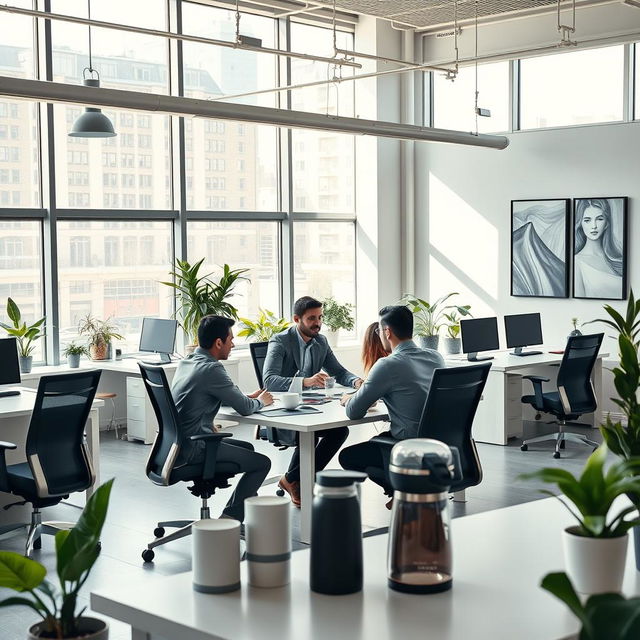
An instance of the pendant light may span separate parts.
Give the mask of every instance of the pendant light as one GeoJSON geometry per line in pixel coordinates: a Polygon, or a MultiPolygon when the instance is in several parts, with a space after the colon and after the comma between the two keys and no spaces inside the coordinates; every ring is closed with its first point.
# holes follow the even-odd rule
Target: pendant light
{"type": "MultiPolygon", "coordinates": [[[[116,136],[113,125],[108,117],[102,113],[100,109],[87,107],[82,115],[76,119],[71,130],[68,135],[71,137],[98,138],[112,137],[116,136]]],[[[98,71],[93,68],[92,63],[91,25],[89,25],[89,67],[83,69],[83,85],[89,87],[100,87],[98,71]],[[89,75],[87,78],[87,71],[89,75]]],[[[90,0],[87,0],[88,4],[88,19],[91,20],[90,7],[90,0]]]]}

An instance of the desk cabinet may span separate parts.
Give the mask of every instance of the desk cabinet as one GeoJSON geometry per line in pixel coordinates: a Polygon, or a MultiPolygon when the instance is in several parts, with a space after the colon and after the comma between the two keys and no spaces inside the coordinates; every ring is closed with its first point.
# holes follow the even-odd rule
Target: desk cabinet
{"type": "Polygon", "coordinates": [[[157,423],[153,409],[147,396],[143,381],[139,376],[129,376],[126,378],[127,430],[127,436],[129,440],[139,440],[149,445],[153,442],[157,428],[157,423]]]}

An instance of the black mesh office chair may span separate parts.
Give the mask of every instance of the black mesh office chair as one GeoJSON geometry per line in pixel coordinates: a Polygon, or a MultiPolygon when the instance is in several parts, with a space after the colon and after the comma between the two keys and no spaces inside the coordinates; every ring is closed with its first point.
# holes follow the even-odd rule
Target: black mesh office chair
{"type": "Polygon", "coordinates": [[[58,504],[72,493],[84,491],[92,486],[95,481],[95,475],[84,435],[85,427],[97,389],[101,371],[89,370],[71,374],[41,376],[37,391],[26,440],[26,462],[7,465],[5,451],[17,449],[16,443],[0,442],[0,491],[17,495],[24,499],[3,508],[31,503],[33,508],[30,523],[10,525],[0,528],[0,538],[8,537],[27,530],[25,555],[30,556],[33,549],[41,549],[41,534],[55,535],[58,531],[73,527],[75,523],[43,522],[40,509],[58,504]]]}
{"type": "Polygon", "coordinates": [[[548,424],[558,423],[559,427],[558,431],[545,435],[524,440],[521,446],[521,451],[528,451],[528,444],[556,439],[554,458],[560,458],[560,450],[564,448],[566,440],[598,448],[598,443],[581,434],[566,432],[564,429],[568,422],[576,420],[581,415],[594,412],[597,407],[597,401],[591,380],[592,373],[604,335],[604,333],[569,337],[557,376],[557,391],[543,392],[542,382],[549,382],[549,378],[537,376],[522,376],[532,382],[535,395],[524,395],[520,401],[532,405],[537,411],[549,413],[557,417],[548,424]]]}
{"type": "MultiPolygon", "coordinates": [[[[421,417],[417,437],[437,439],[450,446],[457,447],[462,467],[462,480],[451,487],[450,492],[462,491],[481,482],[483,476],[481,464],[471,432],[474,418],[492,363],[485,364],[436,369],[421,417]]],[[[391,450],[398,441],[391,438],[373,438],[373,442],[379,443],[383,455],[384,467],[367,467],[365,471],[369,477],[384,488],[387,495],[392,495],[393,491],[388,476],[388,469],[391,450]]]]}
{"type": "MultiPolygon", "coordinates": [[[[241,471],[239,465],[229,462],[216,463],[218,450],[221,440],[233,434],[212,432],[207,434],[189,436],[191,441],[204,441],[206,446],[204,463],[175,465],[183,440],[179,418],[165,373],[162,367],[148,365],[139,362],[142,378],[157,419],[159,427],[146,467],[146,474],[153,483],[160,486],[168,486],[181,482],[192,482],[193,486],[187,488],[191,493],[201,499],[200,519],[210,519],[208,500],[214,493],[216,489],[229,487],[228,479],[241,471]]],[[[159,522],[154,530],[155,538],[142,553],[142,557],[145,562],[152,562],[155,556],[154,548],[184,537],[191,534],[191,526],[196,519],[185,519],[159,522]],[[165,536],[165,527],[177,527],[177,531],[165,536]]]]}
{"type": "Polygon", "coordinates": [[[263,389],[263,377],[262,375],[268,348],[269,341],[264,341],[262,342],[254,342],[249,345],[253,365],[259,388],[263,389]]]}

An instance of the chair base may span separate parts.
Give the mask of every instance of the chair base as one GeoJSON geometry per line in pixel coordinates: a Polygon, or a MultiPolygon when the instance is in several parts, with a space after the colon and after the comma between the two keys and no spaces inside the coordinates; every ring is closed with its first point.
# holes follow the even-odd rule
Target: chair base
{"type": "Polygon", "coordinates": [[[0,540],[8,539],[24,532],[27,534],[24,556],[30,557],[34,550],[40,550],[42,545],[41,535],[50,535],[55,536],[59,531],[68,530],[74,527],[75,523],[68,522],[50,521],[41,522],[41,513],[39,509],[33,509],[30,523],[17,523],[0,527],[0,540]]]}
{"type": "Polygon", "coordinates": [[[521,451],[528,451],[528,444],[552,440],[556,441],[553,458],[561,458],[560,450],[564,448],[567,441],[579,444],[584,444],[593,448],[597,448],[599,444],[583,435],[571,432],[563,431],[567,424],[567,421],[558,421],[558,431],[548,434],[524,440],[521,446],[521,451]]]}

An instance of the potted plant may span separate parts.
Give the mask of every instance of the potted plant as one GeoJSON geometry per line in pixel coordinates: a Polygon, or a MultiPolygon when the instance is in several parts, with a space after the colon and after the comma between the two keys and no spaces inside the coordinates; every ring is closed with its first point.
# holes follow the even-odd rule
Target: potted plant
{"type": "MultiPolygon", "coordinates": [[[[460,316],[455,308],[452,312],[443,314],[446,321],[445,325],[447,329],[447,334],[444,339],[444,348],[446,354],[458,354],[461,350],[461,340],[459,336],[460,332],[460,316]]],[[[467,306],[467,315],[471,315],[469,312],[469,306],[467,306]]]]}
{"type": "Polygon", "coordinates": [[[640,471],[640,458],[615,461],[604,474],[604,465],[608,449],[605,443],[589,456],[580,478],[576,478],[568,471],[556,468],[545,468],[519,476],[525,479],[537,479],[547,483],[556,484],[567,500],[574,505],[575,510],[566,501],[547,490],[540,491],[558,498],[579,523],[564,530],[563,543],[566,568],[578,591],[584,594],[619,592],[623,581],[629,529],[640,523],[640,519],[625,520],[625,516],[637,511],[634,505],[618,508],[611,517],[609,513],[615,499],[630,492],[640,493],[640,477],[631,474],[640,471]]]}
{"type": "Polygon", "coordinates": [[[578,318],[574,316],[571,320],[573,326],[573,330],[570,333],[568,337],[578,336],[582,335],[582,333],[578,328],[578,318]]]}
{"type": "Polygon", "coordinates": [[[343,329],[349,331],[353,330],[355,323],[353,313],[354,306],[348,303],[342,304],[338,303],[332,296],[323,299],[322,321],[327,330],[324,333],[330,346],[334,349],[337,345],[338,337],[338,330],[343,329]]]}
{"type": "Polygon", "coordinates": [[[617,593],[607,593],[589,597],[583,605],[569,578],[564,572],[547,574],[543,579],[540,586],[564,602],[582,623],[582,628],[579,636],[579,640],[635,640],[640,637],[640,598],[636,597],[628,599],[617,593]]]}
{"type": "Polygon", "coordinates": [[[20,369],[22,373],[30,373],[32,366],[32,354],[35,348],[35,341],[41,338],[45,335],[41,328],[45,320],[45,316],[41,318],[32,325],[27,325],[22,319],[19,308],[13,299],[9,297],[7,303],[7,315],[13,324],[12,326],[0,322],[0,326],[6,331],[8,335],[17,338],[20,369]]]}
{"type": "Polygon", "coordinates": [[[89,353],[92,360],[103,360],[108,359],[110,347],[112,340],[124,340],[123,336],[118,333],[116,325],[110,323],[108,319],[103,321],[89,314],[81,320],[78,327],[78,331],[80,335],[87,335],[89,344],[89,353]]]}
{"type": "Polygon", "coordinates": [[[59,531],[55,537],[57,575],[60,585],[58,589],[45,578],[47,571],[42,564],[14,552],[0,551],[0,587],[11,589],[21,594],[0,601],[0,607],[15,605],[28,606],[43,619],[29,628],[29,639],[34,640],[40,638],[55,638],[61,640],[105,640],[109,637],[107,623],[103,620],[83,616],[86,606],[78,611],[77,597],[100,553],[100,535],[105,520],[113,479],[98,488],[88,501],[76,525],[70,530],[59,531]],[[30,593],[31,599],[24,596],[30,593]]]}
{"type": "Polygon", "coordinates": [[[66,346],[62,353],[67,359],[68,366],[71,368],[79,368],[80,358],[83,355],[89,355],[89,351],[86,346],[73,343],[73,342],[66,346]]]}
{"type": "Polygon", "coordinates": [[[187,261],[176,259],[174,270],[169,273],[175,280],[161,283],[175,289],[177,300],[176,316],[190,343],[187,347],[193,349],[197,343],[197,332],[200,321],[205,315],[216,314],[238,319],[237,310],[228,300],[233,294],[234,289],[238,280],[250,280],[244,275],[249,269],[231,269],[228,264],[223,264],[223,273],[217,282],[211,279],[211,274],[200,275],[200,269],[204,261],[204,258],[192,265],[187,261]]]}
{"type": "Polygon", "coordinates": [[[279,319],[272,311],[260,309],[258,319],[254,322],[245,318],[239,318],[243,329],[236,334],[240,337],[248,337],[258,342],[265,341],[269,341],[271,337],[286,329],[290,324],[287,320],[281,317],[279,319]]]}
{"type": "Polygon", "coordinates": [[[443,306],[445,302],[458,293],[453,292],[439,298],[433,303],[406,293],[402,300],[403,304],[407,305],[414,315],[414,333],[417,342],[421,348],[438,350],[440,330],[445,324],[445,310],[453,309],[462,316],[469,315],[470,305],[449,305],[443,306]]]}

